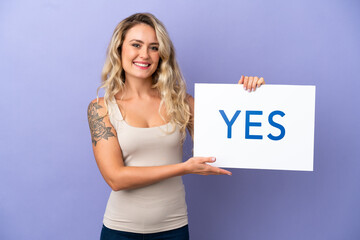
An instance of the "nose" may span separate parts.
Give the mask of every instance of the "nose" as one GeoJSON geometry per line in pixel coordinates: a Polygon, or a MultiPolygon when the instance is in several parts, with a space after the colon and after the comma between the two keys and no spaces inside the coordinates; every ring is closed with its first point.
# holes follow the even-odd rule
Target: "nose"
{"type": "Polygon", "coordinates": [[[148,50],[146,47],[142,47],[140,50],[140,54],[139,54],[141,58],[146,59],[150,58],[149,57],[148,50]]]}

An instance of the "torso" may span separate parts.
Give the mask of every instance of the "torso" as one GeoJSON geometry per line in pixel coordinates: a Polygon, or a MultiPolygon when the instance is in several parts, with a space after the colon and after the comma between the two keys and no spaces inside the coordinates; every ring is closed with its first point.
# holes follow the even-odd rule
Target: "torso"
{"type": "Polygon", "coordinates": [[[137,98],[123,99],[118,95],[115,98],[118,106],[125,121],[130,125],[134,127],[145,128],[149,128],[163,125],[169,122],[170,118],[167,115],[166,110],[164,105],[162,106],[159,115],[159,109],[161,100],[159,96],[154,96],[146,97],[142,99],[137,98]]]}
{"type": "MultiPolygon", "coordinates": [[[[187,208],[185,200],[185,190],[182,182],[182,178],[179,176],[166,179],[162,181],[144,187],[128,190],[112,191],[108,201],[103,221],[104,225],[109,228],[122,231],[141,233],[151,233],[175,229],[184,226],[188,223],[187,214],[187,208]]],[[[109,118],[117,133],[117,137],[122,151],[124,165],[133,167],[158,166],[181,163],[182,161],[182,152],[181,135],[178,127],[173,131],[170,123],[141,128],[146,125],[136,126],[132,126],[132,118],[126,118],[131,122],[124,121],[117,104],[114,100],[113,102],[108,103],[109,118]]],[[[135,113],[142,115],[140,110],[133,109],[129,114],[132,104],[127,104],[128,108],[126,109],[128,117],[135,113]]],[[[160,122],[153,121],[151,124],[160,122]]]]}

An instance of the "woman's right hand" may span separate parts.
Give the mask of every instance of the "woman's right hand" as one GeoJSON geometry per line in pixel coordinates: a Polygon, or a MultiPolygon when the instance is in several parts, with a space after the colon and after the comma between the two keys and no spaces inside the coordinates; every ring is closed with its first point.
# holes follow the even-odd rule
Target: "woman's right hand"
{"type": "Polygon", "coordinates": [[[189,159],[185,162],[184,163],[187,174],[211,175],[232,175],[232,173],[226,170],[216,167],[212,166],[206,163],[212,163],[216,161],[217,160],[213,157],[194,157],[189,159]]]}

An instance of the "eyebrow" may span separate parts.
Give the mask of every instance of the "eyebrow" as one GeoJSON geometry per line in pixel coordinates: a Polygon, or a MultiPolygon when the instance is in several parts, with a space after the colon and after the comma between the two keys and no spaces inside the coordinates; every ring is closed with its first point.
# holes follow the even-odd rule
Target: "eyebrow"
{"type": "MultiPolygon", "coordinates": [[[[132,39],[132,40],[129,41],[131,42],[133,41],[138,42],[144,44],[144,42],[140,40],[136,39],[132,39]]],[[[159,43],[157,42],[153,42],[153,43],[148,44],[150,45],[159,45],[159,43]]]]}

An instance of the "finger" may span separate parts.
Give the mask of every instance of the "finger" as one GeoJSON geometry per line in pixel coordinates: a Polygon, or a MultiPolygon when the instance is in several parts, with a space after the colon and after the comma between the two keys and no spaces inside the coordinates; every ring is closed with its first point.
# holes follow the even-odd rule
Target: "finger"
{"type": "Polygon", "coordinates": [[[256,89],[257,83],[259,79],[256,75],[254,78],[254,80],[252,84],[252,90],[255,91],[256,89]]]}
{"type": "Polygon", "coordinates": [[[232,174],[232,172],[222,169],[221,169],[223,174],[225,174],[231,176],[232,174]]]}
{"type": "Polygon", "coordinates": [[[238,82],[238,84],[243,84],[244,82],[244,77],[243,74],[238,82]]]}
{"type": "Polygon", "coordinates": [[[211,167],[213,168],[213,172],[215,172],[217,176],[218,175],[232,175],[232,174],[231,172],[224,169],[219,168],[215,167],[211,167]]]}
{"type": "Polygon", "coordinates": [[[251,76],[250,75],[247,88],[249,92],[251,92],[252,84],[254,80],[255,79],[251,76]]]}
{"type": "Polygon", "coordinates": [[[258,87],[260,87],[260,86],[265,84],[265,82],[263,77],[261,77],[258,82],[258,87]]]}
{"type": "Polygon", "coordinates": [[[208,163],[212,163],[216,161],[216,158],[214,157],[200,157],[199,160],[200,158],[200,163],[205,163],[203,164],[208,163]]]}
{"type": "Polygon", "coordinates": [[[243,86],[245,90],[247,90],[247,86],[249,78],[247,77],[249,76],[245,76],[244,79],[244,81],[243,86]]]}

